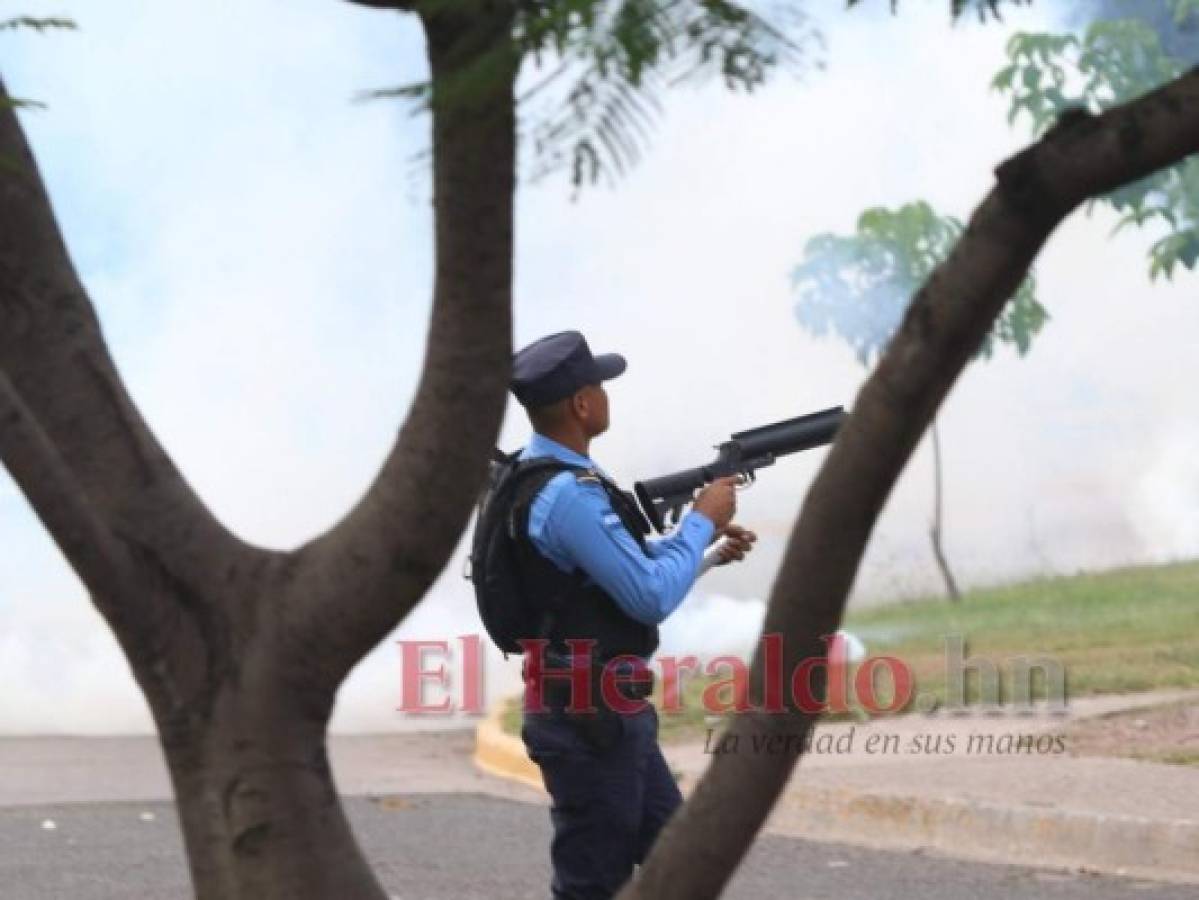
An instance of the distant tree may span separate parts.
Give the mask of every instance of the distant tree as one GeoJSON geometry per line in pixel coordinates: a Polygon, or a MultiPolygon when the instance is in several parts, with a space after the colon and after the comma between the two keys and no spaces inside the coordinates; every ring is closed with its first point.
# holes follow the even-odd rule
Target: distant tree
{"type": "MultiPolygon", "coordinates": [[[[1008,42],[1009,63],[993,79],[993,88],[1011,96],[1010,121],[1027,118],[1035,135],[1041,135],[1068,110],[1080,108],[1096,113],[1136,97],[1181,74],[1188,65],[1184,60],[1199,60],[1199,0],[1078,0],[1067,18],[1086,23],[1082,33],[1018,33],[1008,42]]],[[[808,241],[804,262],[793,274],[799,298],[795,309],[802,325],[814,334],[835,333],[852,346],[861,364],[869,366],[898,326],[908,299],[961,234],[959,221],[939,216],[924,203],[914,203],[895,212],[871,209],[861,215],[856,236],[821,235],[808,241]]],[[[1164,226],[1165,233],[1150,249],[1150,278],[1172,277],[1177,266],[1193,269],[1199,261],[1199,161],[1191,160],[1092,202],[1111,206],[1120,216],[1116,232],[1131,226],[1164,226]]],[[[996,341],[1009,344],[1023,357],[1049,315],[1035,297],[1035,283],[1031,276],[1006,308],[979,353],[989,358],[996,341]]],[[[930,427],[934,461],[934,510],[930,536],[934,555],[951,599],[961,596],[943,547],[942,472],[938,423],[934,417],[930,427]]],[[[999,4],[977,6],[980,13],[999,12],[999,4]]]]}
{"type": "MultiPolygon", "coordinates": [[[[850,345],[860,363],[868,368],[880,357],[900,325],[908,303],[961,237],[963,226],[959,219],[938,214],[927,202],[918,201],[893,210],[878,208],[861,213],[854,235],[819,234],[807,241],[803,262],[793,271],[792,282],[797,297],[795,311],[801,326],[816,336],[832,333],[850,345]]],[[[976,358],[990,358],[997,343],[1011,345],[1019,356],[1025,355],[1049,316],[1036,297],[1035,276],[1028,275],[984,339],[976,358]]],[[[930,538],[934,557],[951,600],[957,602],[961,595],[943,544],[943,473],[938,425],[935,416],[930,427],[934,462],[934,499],[930,538]]]]}
{"type": "MultiPolygon", "coordinates": [[[[1027,120],[1034,135],[1042,134],[1069,109],[1085,109],[1095,114],[1123,103],[1179,76],[1199,60],[1199,0],[1137,0],[1136,5],[1119,0],[1109,0],[1093,5],[1103,12],[1123,12],[1128,18],[1093,20],[1082,33],[1018,33],[1010,39],[1007,50],[1009,63],[995,75],[992,87],[1010,98],[1009,121],[1027,120]]],[[[1089,204],[1109,207],[1119,215],[1115,233],[1129,227],[1147,227],[1161,235],[1149,249],[1149,274],[1152,281],[1163,275],[1170,279],[1179,266],[1193,270],[1199,262],[1199,161],[1191,159],[1108,194],[1089,204]]]]}

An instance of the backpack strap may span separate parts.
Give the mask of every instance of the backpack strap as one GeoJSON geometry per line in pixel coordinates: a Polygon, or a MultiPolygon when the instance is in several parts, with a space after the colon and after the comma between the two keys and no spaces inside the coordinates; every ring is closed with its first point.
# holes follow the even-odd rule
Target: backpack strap
{"type": "Polygon", "coordinates": [[[554,477],[562,472],[577,468],[569,464],[551,457],[537,457],[532,459],[512,461],[513,470],[507,477],[511,499],[508,506],[507,527],[509,537],[516,539],[520,536],[516,528],[515,513],[531,502],[545,485],[554,477]]]}
{"type": "Polygon", "coordinates": [[[618,515],[627,529],[632,533],[640,546],[645,549],[646,537],[650,534],[651,526],[631,492],[625,491],[596,469],[581,470],[576,480],[581,483],[597,483],[605,492],[614,510],[618,515]]]}

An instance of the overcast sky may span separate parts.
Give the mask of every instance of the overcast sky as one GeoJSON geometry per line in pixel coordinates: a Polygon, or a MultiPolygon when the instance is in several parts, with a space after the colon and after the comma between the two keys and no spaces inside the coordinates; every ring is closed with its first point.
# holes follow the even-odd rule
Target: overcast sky
{"type": "MultiPolygon", "coordinates": [[[[420,33],[406,18],[327,0],[63,3],[57,8],[80,21],[78,34],[2,36],[3,74],[12,93],[47,101],[49,109],[23,116],[76,263],[90,290],[120,369],[150,424],[214,511],[244,538],[274,547],[291,547],[333,523],[366,487],[411,401],[429,309],[431,259],[426,119],[393,102],[352,103],[356,92],[414,81],[425,73],[420,33]]],[[[901,18],[822,5],[825,66],[746,97],[725,95],[717,84],[673,92],[646,161],[618,185],[573,199],[563,179],[520,186],[517,230],[516,343],[569,327],[584,330],[596,351],[617,350],[629,357],[628,375],[611,385],[613,429],[593,446],[597,461],[626,481],[703,461],[729,432],[836,404],[850,405],[865,374],[844,346],[806,336],[795,319],[788,277],[810,235],[850,229],[862,208],[927,199],[940,211],[965,217],[990,185],[993,166],[1028,140],[987,86],[1013,28],[1038,26],[1037,12],[1008,15],[1006,25],[949,27],[942,2],[908,4],[901,18]]],[[[1041,298],[1054,317],[1025,361],[1005,356],[970,368],[943,410],[948,553],[965,585],[1199,553],[1199,429],[1193,385],[1199,382],[1199,291],[1191,274],[1150,287],[1143,234],[1110,239],[1111,217],[1076,215],[1057,233],[1037,265],[1041,298]]],[[[5,475],[0,480],[0,731],[145,732],[150,719],[116,646],[75,579],[5,475]]],[[[780,550],[822,453],[782,461],[741,497],[741,519],[764,536],[754,562],[709,576],[666,632],[666,647],[713,651],[746,645],[756,631],[780,550]]],[[[938,588],[927,543],[932,462],[922,446],[884,513],[855,590],[855,604],[894,599],[938,588]]],[[[399,687],[395,646],[383,644],[342,691],[336,729],[405,727],[393,710],[399,687]]],[[[449,637],[478,628],[458,558],[400,634],[423,638],[449,637]]],[[[520,410],[510,408],[502,443],[516,448],[527,436],[520,410]]]]}

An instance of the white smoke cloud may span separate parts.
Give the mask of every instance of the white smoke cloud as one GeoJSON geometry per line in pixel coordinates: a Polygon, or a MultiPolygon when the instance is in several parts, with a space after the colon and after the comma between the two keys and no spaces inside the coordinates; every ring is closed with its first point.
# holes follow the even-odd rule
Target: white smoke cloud
{"type": "Polygon", "coordinates": [[[1153,441],[1148,466],[1135,481],[1130,513],[1133,526],[1141,542],[1155,560],[1166,561],[1199,556],[1199,425],[1193,422],[1174,427],[1153,441]]]}
{"type": "Polygon", "coordinates": [[[661,631],[660,653],[677,657],[696,655],[702,659],[713,656],[729,654],[746,656],[752,653],[761,631],[765,613],[765,602],[759,598],[735,598],[707,592],[702,581],[695,593],[678,611],[664,622],[661,631]]]}
{"type": "MultiPolygon", "coordinates": [[[[392,103],[350,104],[357,90],[410,82],[425,70],[419,34],[406,18],[322,0],[216,2],[195,6],[113,0],[103,6],[67,3],[84,31],[48,38],[0,36],[9,88],[50,102],[49,111],[25,118],[73,253],[94,297],[119,365],[147,418],[201,494],[239,535],[271,547],[293,546],[337,519],[372,478],[410,401],[426,326],[431,275],[427,175],[411,158],[427,144],[426,124],[392,103]]],[[[845,347],[805,335],[795,321],[787,278],[812,233],[848,230],[862,208],[920,199],[964,217],[989,187],[993,165],[1026,141],[1004,123],[1004,101],[986,90],[1010,29],[1037,23],[1037,11],[1008,14],[1006,26],[948,25],[941,4],[907,5],[899,17],[824,12],[828,70],[736,98],[714,86],[674,92],[647,159],[614,191],[596,190],[574,204],[561,181],[520,190],[518,218],[516,339],[522,343],[559,328],[581,328],[597,350],[617,349],[630,358],[629,374],[612,384],[613,428],[593,448],[599,462],[625,480],[698,463],[731,431],[839,403],[849,404],[865,375],[845,347]]],[[[1199,333],[1195,279],[1149,287],[1142,240],[1109,240],[1110,220],[1075,217],[1051,243],[1037,266],[1042,298],[1054,317],[1027,360],[1003,358],[970,369],[943,409],[948,551],[965,585],[1195,553],[1194,397],[1199,362],[1182,336],[1199,333]]],[[[53,545],[4,477],[0,483],[0,732],[148,732],[151,722],[116,644],[53,545]]],[[[664,632],[664,650],[707,654],[752,643],[786,538],[823,452],[781,461],[740,497],[741,518],[762,535],[750,561],[711,573],[664,632]]],[[[396,714],[400,670],[395,638],[450,639],[479,628],[458,556],[418,611],[357,669],[339,696],[335,730],[430,727],[396,714]]],[[[854,604],[937,590],[927,539],[932,465],[922,447],[884,509],[855,588],[854,604]]],[[[498,696],[516,685],[514,667],[489,658],[487,691],[498,696]]],[[[504,428],[504,446],[522,443],[528,426],[513,407],[504,428]]]]}

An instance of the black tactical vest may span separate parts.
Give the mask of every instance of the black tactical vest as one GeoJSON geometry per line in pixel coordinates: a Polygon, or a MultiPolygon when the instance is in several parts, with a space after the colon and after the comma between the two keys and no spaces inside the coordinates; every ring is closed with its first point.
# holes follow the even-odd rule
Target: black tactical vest
{"type": "Polygon", "coordinates": [[[647,658],[656,650],[659,641],[658,626],[644,624],[627,615],[615,600],[580,569],[567,573],[538,551],[528,535],[529,512],[534,499],[548,481],[564,470],[572,471],[577,481],[594,483],[603,488],[622,523],[644,551],[649,527],[632,497],[596,471],[563,463],[561,468],[549,468],[528,477],[519,487],[514,498],[512,518],[518,551],[517,556],[522,588],[541,617],[537,632],[528,637],[548,639],[551,650],[567,653],[566,639],[590,639],[596,642],[596,662],[603,662],[616,656],[629,654],[647,658]]]}

